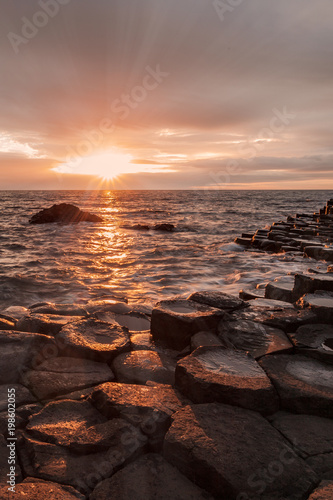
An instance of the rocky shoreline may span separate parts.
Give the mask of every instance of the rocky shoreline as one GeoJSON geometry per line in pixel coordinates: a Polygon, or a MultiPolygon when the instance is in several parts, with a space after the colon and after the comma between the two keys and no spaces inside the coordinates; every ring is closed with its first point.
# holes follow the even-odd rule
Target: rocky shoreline
{"type": "MultiPolygon", "coordinates": [[[[35,304],[28,308],[10,306],[0,317],[0,382],[1,386],[0,433],[1,444],[0,479],[0,499],[73,499],[108,500],[112,498],[140,500],[156,499],[169,500],[211,499],[226,500],[330,500],[333,496],[333,269],[329,264],[326,274],[313,270],[303,275],[286,276],[255,290],[242,290],[237,298],[220,292],[200,291],[187,298],[161,301],[152,309],[145,305],[107,297],[82,304],[35,304]]],[[[279,252],[304,252],[304,258],[333,261],[333,199],[315,215],[299,214],[253,235],[245,234],[235,242],[257,250],[279,252]]]]}

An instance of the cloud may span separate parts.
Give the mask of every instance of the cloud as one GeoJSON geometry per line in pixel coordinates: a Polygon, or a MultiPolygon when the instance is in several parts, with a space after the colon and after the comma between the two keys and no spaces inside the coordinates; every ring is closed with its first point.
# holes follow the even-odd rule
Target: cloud
{"type": "MultiPolygon", "coordinates": [[[[253,0],[241,3],[226,15],[222,23],[211,0],[100,0],[97,4],[88,0],[39,0],[17,0],[13,2],[2,1],[0,27],[3,43],[0,50],[2,59],[0,113],[0,136],[9,138],[1,154],[18,151],[23,155],[45,156],[50,160],[39,163],[40,170],[32,168],[30,174],[40,186],[40,178],[49,179],[49,169],[64,163],[69,155],[80,155],[80,144],[88,140],[89,154],[97,154],[113,147],[151,165],[167,162],[173,172],[142,175],[140,185],[164,187],[168,174],[179,187],[206,186],[205,177],[212,164],[217,168],[231,159],[238,161],[246,173],[245,182],[275,182],[284,182],[288,186],[288,175],[308,179],[311,175],[315,184],[319,178],[306,157],[318,157],[327,167],[319,172],[330,172],[328,162],[332,153],[332,78],[331,49],[333,42],[331,23],[333,8],[331,0],[278,0],[253,0]],[[169,75],[140,101],[132,101],[125,118],[119,107],[127,96],[137,95],[147,73],[147,67],[160,69],[169,75]],[[22,37],[27,25],[37,19],[36,14],[45,4],[59,6],[54,16],[49,15],[46,24],[14,51],[12,33],[22,37]],[[285,109],[296,117],[272,137],[262,137],[263,131],[269,129],[275,110],[285,109]],[[100,130],[106,119],[112,124],[112,131],[100,130]],[[89,138],[100,133],[102,139],[95,143],[89,138]],[[189,179],[194,168],[199,176],[189,179]],[[247,161],[251,149],[252,162],[247,161]]],[[[3,170],[8,178],[16,173],[3,164],[3,170]]],[[[126,177],[130,186],[134,173],[126,177]]],[[[77,177],[77,185],[82,186],[82,181],[77,177]]],[[[74,182],[67,176],[68,185],[74,182]]]]}

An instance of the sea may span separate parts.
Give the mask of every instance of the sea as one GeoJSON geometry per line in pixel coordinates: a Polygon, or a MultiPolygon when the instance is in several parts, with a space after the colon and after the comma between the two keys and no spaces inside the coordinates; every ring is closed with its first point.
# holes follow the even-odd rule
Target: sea
{"type": "Polygon", "coordinates": [[[93,299],[100,299],[112,297],[127,298],[129,302],[141,302],[152,304],[165,298],[184,297],[197,290],[216,290],[238,295],[240,289],[253,289],[283,275],[306,271],[310,267],[325,270],[326,264],[306,259],[301,255],[268,253],[246,250],[233,242],[243,232],[253,232],[257,229],[269,228],[271,224],[295,213],[312,213],[319,210],[333,195],[333,191],[258,191],[180,190],[176,191],[0,191],[1,203],[0,240],[0,312],[13,305],[28,306],[37,302],[80,303],[93,299]],[[72,204],[103,217],[103,223],[29,225],[29,218],[42,209],[63,202],[72,204]],[[161,223],[174,223],[176,230],[171,232],[135,230],[129,227],[140,224],[152,227],[161,223]]]}

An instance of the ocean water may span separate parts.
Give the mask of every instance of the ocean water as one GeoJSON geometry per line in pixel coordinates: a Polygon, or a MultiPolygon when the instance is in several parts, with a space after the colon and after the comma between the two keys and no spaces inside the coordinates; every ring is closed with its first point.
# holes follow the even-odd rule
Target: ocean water
{"type": "Polygon", "coordinates": [[[318,210],[333,195],[333,191],[5,191],[1,191],[0,260],[0,311],[11,305],[27,306],[38,301],[51,301],[61,303],[71,303],[112,295],[125,296],[131,301],[145,301],[151,303],[166,297],[185,296],[194,291],[207,289],[224,291],[238,295],[240,288],[251,288],[285,274],[308,270],[310,265],[325,269],[324,263],[311,262],[300,256],[245,251],[232,240],[241,233],[267,227],[272,223],[297,212],[311,213],[318,210]],[[72,203],[83,209],[101,215],[105,222],[96,224],[84,223],[73,225],[28,225],[29,218],[41,209],[62,202],[72,203]],[[176,226],[176,232],[137,231],[122,227],[137,224],[153,225],[168,221],[176,226]]]}

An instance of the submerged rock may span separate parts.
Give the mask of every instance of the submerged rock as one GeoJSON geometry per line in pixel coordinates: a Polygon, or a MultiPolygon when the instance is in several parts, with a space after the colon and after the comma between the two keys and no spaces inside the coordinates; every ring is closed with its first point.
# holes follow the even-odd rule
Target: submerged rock
{"type": "Polygon", "coordinates": [[[304,356],[297,355],[285,355],[272,355],[266,356],[258,362],[264,369],[274,385],[279,395],[282,408],[296,413],[316,415],[328,418],[333,418],[333,366],[304,356]]]}
{"type": "Polygon", "coordinates": [[[191,480],[220,500],[236,500],[240,499],[255,500],[279,500],[283,498],[302,500],[310,493],[318,481],[317,476],[305,462],[295,454],[287,440],[260,415],[255,412],[221,404],[188,405],[174,415],[172,424],[165,438],[164,449],[165,458],[191,480]]]}
{"type": "Polygon", "coordinates": [[[190,355],[179,361],[176,368],[176,387],[187,397],[196,403],[208,403],[217,402],[234,405],[254,410],[259,412],[270,413],[277,411],[279,404],[277,395],[270,381],[265,373],[253,358],[247,354],[215,346],[213,347],[200,347],[190,355]]]}
{"type": "Polygon", "coordinates": [[[175,228],[176,227],[172,224],[168,223],[161,223],[163,224],[158,224],[154,226],[154,230],[160,231],[173,232],[175,228]]]}
{"type": "Polygon", "coordinates": [[[34,370],[30,370],[22,377],[22,381],[39,399],[44,400],[61,395],[67,394],[73,391],[93,386],[105,382],[113,380],[114,376],[108,365],[88,360],[68,357],[60,357],[44,361],[34,370]]]}
{"type": "Polygon", "coordinates": [[[214,500],[209,495],[194,484],[158,454],[148,454],[123,468],[110,478],[105,480],[98,485],[90,496],[90,500],[108,500],[112,499],[125,500],[214,500]]]}
{"type": "Polygon", "coordinates": [[[32,216],[32,217],[29,221],[30,224],[38,224],[53,223],[58,222],[66,224],[72,223],[87,222],[103,222],[103,219],[99,216],[82,211],[77,207],[73,205],[65,203],[57,205],[56,204],[49,208],[43,210],[32,216]]]}
{"type": "Polygon", "coordinates": [[[152,313],[151,330],[153,340],[160,341],[171,348],[181,350],[190,344],[191,336],[200,331],[209,331],[216,332],[217,326],[220,321],[224,316],[225,312],[219,309],[210,307],[190,300],[181,300],[176,299],[158,302],[152,313]]]}

